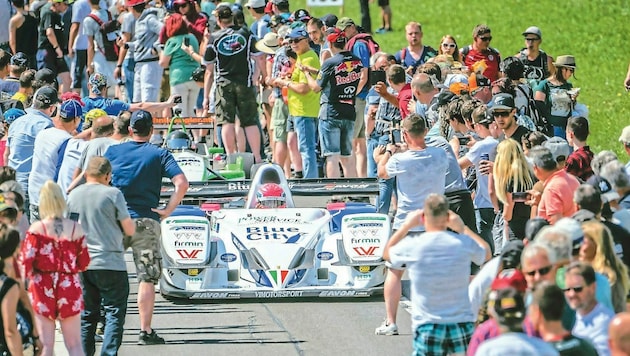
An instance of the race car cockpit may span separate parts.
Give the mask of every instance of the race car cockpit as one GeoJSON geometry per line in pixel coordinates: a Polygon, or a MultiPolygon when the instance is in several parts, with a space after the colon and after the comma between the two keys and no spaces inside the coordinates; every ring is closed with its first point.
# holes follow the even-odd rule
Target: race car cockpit
{"type": "Polygon", "coordinates": [[[291,192],[288,183],[280,166],[273,164],[264,164],[259,167],[252,179],[246,206],[251,209],[258,208],[264,208],[268,209],[275,208],[295,208],[291,192]]]}

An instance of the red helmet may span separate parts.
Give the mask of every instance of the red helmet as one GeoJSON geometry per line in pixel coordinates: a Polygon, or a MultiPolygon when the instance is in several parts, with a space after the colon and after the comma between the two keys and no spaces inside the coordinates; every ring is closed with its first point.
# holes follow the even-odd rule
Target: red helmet
{"type": "Polygon", "coordinates": [[[279,185],[275,183],[267,183],[262,185],[261,186],[256,194],[257,204],[257,208],[282,208],[286,206],[286,195],[283,188],[279,185]]]}

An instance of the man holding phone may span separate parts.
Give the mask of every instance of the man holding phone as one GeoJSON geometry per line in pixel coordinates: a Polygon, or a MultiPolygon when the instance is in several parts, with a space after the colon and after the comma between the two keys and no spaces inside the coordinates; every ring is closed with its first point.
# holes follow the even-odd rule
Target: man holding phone
{"type": "MultiPolygon", "coordinates": [[[[410,115],[402,122],[401,133],[407,149],[403,151],[402,146],[391,144],[377,147],[374,153],[374,158],[378,163],[378,177],[382,179],[397,178],[397,190],[398,204],[393,226],[394,231],[401,229],[407,216],[417,209],[422,209],[425,199],[432,193],[442,194],[445,189],[446,176],[448,167],[447,153],[441,148],[427,146],[425,138],[427,132],[426,119],[415,113],[410,115]],[[400,150],[401,154],[393,154],[400,150]]],[[[386,310],[386,321],[374,331],[378,335],[397,335],[396,316],[398,305],[402,291],[401,279],[405,268],[405,264],[388,264],[389,269],[386,278],[384,289],[384,295],[386,310]]],[[[409,228],[404,237],[413,239],[417,237],[426,229],[421,224],[409,228]]]]}

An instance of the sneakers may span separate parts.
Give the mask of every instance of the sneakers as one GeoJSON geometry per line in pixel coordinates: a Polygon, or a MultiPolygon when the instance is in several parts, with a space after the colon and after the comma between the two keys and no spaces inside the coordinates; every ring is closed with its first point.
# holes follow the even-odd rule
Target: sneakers
{"type": "Polygon", "coordinates": [[[145,331],[140,331],[139,336],[138,345],[148,345],[165,344],[165,341],[162,337],[158,336],[154,329],[150,334],[145,331]]]}
{"type": "Polygon", "coordinates": [[[378,335],[385,335],[389,336],[393,335],[397,335],[399,334],[398,329],[396,324],[388,324],[386,319],[382,324],[382,325],[375,329],[375,334],[378,335]]]}

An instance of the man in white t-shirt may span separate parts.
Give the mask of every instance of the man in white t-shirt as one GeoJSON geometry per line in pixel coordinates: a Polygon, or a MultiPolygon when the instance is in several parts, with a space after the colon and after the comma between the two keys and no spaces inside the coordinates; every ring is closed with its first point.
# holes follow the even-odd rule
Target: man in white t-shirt
{"type": "MultiPolygon", "coordinates": [[[[412,113],[401,123],[401,137],[407,148],[403,153],[402,146],[389,143],[387,146],[377,146],[374,151],[374,159],[377,164],[378,177],[382,179],[397,178],[397,194],[398,204],[393,226],[394,231],[400,229],[408,214],[417,209],[422,209],[426,197],[432,193],[444,193],[448,162],[446,152],[440,148],[427,146],[425,139],[427,131],[426,120],[418,114],[412,113]]],[[[397,335],[396,316],[402,289],[401,281],[405,265],[389,264],[384,289],[384,295],[386,311],[386,318],[383,324],[374,331],[376,335],[397,335]]],[[[411,237],[418,236],[424,229],[423,225],[411,227],[405,234],[411,237]]]]}
{"type": "Polygon", "coordinates": [[[466,154],[458,160],[459,165],[462,170],[474,165],[477,181],[475,192],[474,203],[476,212],[477,230],[482,238],[490,245],[494,255],[494,244],[492,234],[492,230],[496,213],[499,209],[497,198],[491,198],[489,187],[489,175],[481,173],[480,168],[481,161],[494,161],[496,154],[496,149],[499,142],[497,140],[499,132],[495,122],[488,114],[486,106],[482,105],[473,111],[472,116],[475,131],[482,140],[476,142],[466,154]],[[493,125],[494,130],[490,129],[493,125]]]}
{"type": "Polygon", "coordinates": [[[480,266],[491,257],[490,248],[484,240],[466,226],[458,215],[450,211],[446,196],[438,194],[430,194],[424,202],[424,208],[410,212],[405,221],[391,238],[385,248],[383,258],[393,265],[406,265],[411,283],[412,319],[412,332],[415,336],[414,343],[414,354],[422,355],[465,354],[474,330],[475,316],[472,312],[468,294],[468,285],[472,262],[480,266]],[[423,224],[425,231],[420,237],[405,238],[410,230],[423,224]]]}
{"type": "MultiPolygon", "coordinates": [[[[101,32],[101,26],[96,19],[97,17],[103,24],[108,22],[112,19],[111,15],[107,9],[103,8],[99,5],[99,0],[89,0],[91,8],[91,12],[83,21],[83,33],[87,38],[88,45],[87,48],[87,70],[88,76],[97,72],[102,73],[106,76],[109,83],[116,83],[113,74],[117,63],[117,59],[107,60],[105,53],[105,43],[106,39],[101,32]]],[[[110,85],[111,94],[113,94],[113,85],[110,85]]],[[[110,33],[106,36],[116,35],[116,33],[110,33]]]]}
{"type": "Polygon", "coordinates": [[[48,128],[37,134],[34,144],[32,167],[28,180],[28,192],[30,200],[30,216],[31,224],[39,220],[39,193],[46,181],[53,180],[57,172],[57,165],[59,162],[60,147],[70,139],[75,131],[83,113],[82,108],[79,102],[75,100],[69,100],[62,103],[57,116],[53,120],[54,127],[48,128]]]}

